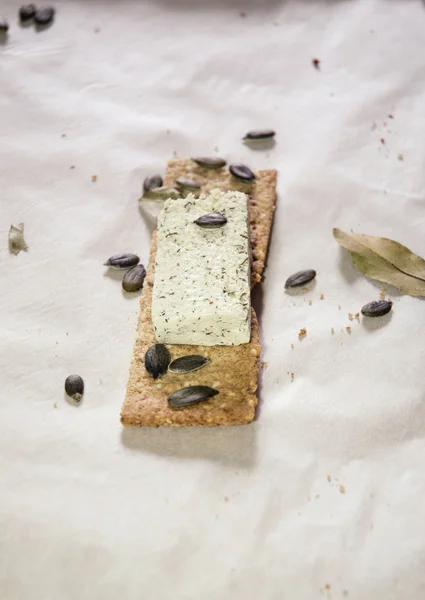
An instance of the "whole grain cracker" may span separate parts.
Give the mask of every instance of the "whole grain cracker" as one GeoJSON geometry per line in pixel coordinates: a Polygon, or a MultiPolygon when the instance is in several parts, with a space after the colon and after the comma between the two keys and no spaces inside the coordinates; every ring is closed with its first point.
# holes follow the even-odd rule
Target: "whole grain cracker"
{"type": "MultiPolygon", "coordinates": [[[[125,400],[121,412],[121,422],[127,426],[194,426],[235,425],[248,423],[254,419],[256,406],[258,402],[256,395],[261,347],[259,340],[258,321],[252,309],[252,333],[250,343],[236,346],[214,346],[168,345],[173,359],[189,354],[201,354],[210,358],[211,362],[201,370],[183,375],[167,373],[155,382],[147,373],[144,367],[144,356],[148,348],[156,342],[151,317],[152,288],[154,281],[154,269],[156,250],[156,233],[153,234],[149,266],[142,293],[140,314],[137,329],[137,334],[125,400]],[[168,405],[167,396],[178,388],[195,385],[208,385],[219,389],[220,393],[209,401],[180,409],[173,409],[168,405]]],[[[252,285],[261,280],[261,274],[264,267],[276,198],[276,170],[257,171],[255,185],[247,184],[237,181],[224,169],[216,171],[200,168],[192,160],[170,160],[164,184],[171,187],[177,177],[188,176],[202,183],[202,192],[208,192],[215,188],[226,189],[237,189],[250,195],[249,206],[253,263],[252,270],[252,285]]]]}

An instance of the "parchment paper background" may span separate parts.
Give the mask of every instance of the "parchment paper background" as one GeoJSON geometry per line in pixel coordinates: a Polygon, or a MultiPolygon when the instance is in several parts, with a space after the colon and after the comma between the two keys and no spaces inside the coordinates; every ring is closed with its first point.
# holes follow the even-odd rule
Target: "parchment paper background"
{"type": "Polygon", "coordinates": [[[424,301],[388,290],[394,302],[392,315],[378,322],[351,322],[347,316],[378,296],[381,288],[359,275],[332,237],[332,227],[394,238],[425,256],[425,5],[419,0],[180,1],[78,0],[56,3],[56,23],[44,31],[18,27],[16,17],[20,2],[4,0],[0,11],[12,23],[8,38],[0,42],[0,332],[0,596],[2,600],[312,600],[316,599],[419,600],[425,598],[425,428],[424,301]],[[119,277],[108,276],[101,263],[117,251],[136,251],[146,263],[151,240],[136,203],[144,176],[163,171],[168,158],[215,153],[231,161],[279,169],[279,200],[265,281],[258,296],[264,345],[260,416],[255,424],[238,428],[123,431],[119,419],[135,333],[139,296],[123,296],[119,277]],[[282,287],[287,275],[307,267],[319,272],[314,290],[303,296],[287,296],[282,287]],[[247,129],[271,127],[277,131],[275,148],[253,151],[239,141],[247,129]],[[66,375],[79,372],[87,383],[84,401],[78,408],[67,403],[62,389],[66,375]],[[6,246],[9,225],[24,222],[29,251],[13,257],[6,246]],[[304,326],[308,336],[300,343],[297,333],[304,326]],[[320,59],[320,70],[313,69],[312,58],[320,59]]]}

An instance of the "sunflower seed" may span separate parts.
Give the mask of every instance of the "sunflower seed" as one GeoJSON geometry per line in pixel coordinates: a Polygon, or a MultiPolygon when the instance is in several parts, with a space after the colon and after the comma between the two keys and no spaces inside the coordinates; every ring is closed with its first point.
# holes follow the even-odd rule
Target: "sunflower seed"
{"type": "Polygon", "coordinates": [[[219,393],[219,391],[208,386],[191,386],[180,389],[168,396],[168,402],[173,408],[178,408],[195,404],[207,400],[219,393]]]}
{"type": "Polygon", "coordinates": [[[191,159],[194,161],[201,167],[209,169],[218,169],[223,167],[226,165],[226,161],[224,159],[217,157],[199,157],[191,159]]]}
{"type": "Polygon", "coordinates": [[[275,134],[274,130],[269,130],[254,130],[247,133],[243,139],[244,142],[263,142],[268,141],[274,138],[275,134]]]}
{"type": "Polygon", "coordinates": [[[129,253],[124,253],[120,254],[117,254],[110,257],[103,265],[115,269],[125,269],[136,266],[139,262],[140,259],[137,255],[129,253]]]}
{"type": "Polygon", "coordinates": [[[212,214],[203,215],[193,222],[201,227],[206,228],[218,228],[224,226],[227,222],[227,218],[223,215],[216,213],[210,213],[212,214]]]}
{"type": "Polygon", "coordinates": [[[143,183],[143,188],[144,192],[147,192],[157,188],[159,188],[163,186],[163,180],[161,176],[159,175],[152,175],[154,176],[146,177],[143,183]]]}
{"type": "Polygon", "coordinates": [[[36,10],[34,17],[35,23],[39,25],[48,25],[53,21],[55,13],[55,9],[51,7],[45,7],[36,10]]]}
{"type": "Polygon", "coordinates": [[[4,19],[2,20],[0,20],[0,34],[5,34],[8,32],[9,28],[9,23],[4,19]]]}
{"type": "Polygon", "coordinates": [[[36,10],[36,6],[33,4],[29,4],[27,5],[23,5],[19,10],[19,17],[21,22],[27,21],[33,19],[35,15],[36,10]]]}
{"type": "Polygon", "coordinates": [[[21,250],[27,251],[28,247],[25,241],[24,236],[24,224],[22,223],[17,226],[11,225],[9,231],[9,244],[10,250],[13,254],[18,255],[21,250]]]}
{"type": "Polygon", "coordinates": [[[147,351],[145,355],[145,367],[148,373],[155,379],[156,379],[162,375],[167,371],[171,358],[170,354],[168,350],[164,344],[153,344],[147,351]]]}
{"type": "Polygon", "coordinates": [[[244,165],[240,164],[233,164],[229,166],[230,173],[235,177],[242,180],[250,182],[255,180],[255,175],[250,168],[244,165]]]}
{"type": "Polygon", "coordinates": [[[78,375],[74,374],[67,377],[65,381],[65,390],[66,394],[78,402],[80,401],[84,393],[84,380],[78,375]]]}
{"type": "Polygon", "coordinates": [[[289,288],[301,286],[306,284],[313,280],[316,276],[316,271],[312,269],[300,271],[292,275],[286,280],[285,284],[285,288],[289,288]]]}
{"type": "Polygon", "coordinates": [[[191,372],[199,369],[207,365],[210,361],[210,359],[200,355],[187,355],[173,360],[169,366],[169,371],[176,374],[182,374],[191,372]]]}
{"type": "Polygon", "coordinates": [[[382,300],[380,301],[374,301],[367,304],[361,309],[362,314],[369,317],[377,317],[382,316],[390,312],[393,304],[391,301],[382,300]]]}
{"type": "Polygon", "coordinates": [[[201,189],[201,184],[200,184],[193,180],[181,177],[180,177],[175,180],[175,181],[178,186],[183,189],[197,190],[201,189]]]}
{"type": "Polygon", "coordinates": [[[164,186],[152,189],[144,193],[141,199],[142,200],[148,199],[158,201],[164,201],[168,199],[176,199],[181,197],[181,193],[178,190],[164,186]]]}
{"type": "Polygon", "coordinates": [[[140,264],[128,270],[125,274],[122,281],[122,286],[125,291],[130,293],[135,292],[141,289],[146,275],[146,271],[143,265],[140,264]]]}

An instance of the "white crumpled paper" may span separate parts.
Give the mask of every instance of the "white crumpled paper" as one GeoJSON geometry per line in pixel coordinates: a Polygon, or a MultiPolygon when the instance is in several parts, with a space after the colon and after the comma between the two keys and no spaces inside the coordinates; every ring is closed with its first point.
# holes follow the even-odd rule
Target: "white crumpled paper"
{"type": "Polygon", "coordinates": [[[154,2],[82,0],[58,2],[55,24],[42,32],[16,24],[19,2],[5,0],[1,12],[10,22],[9,38],[0,40],[1,313],[0,496],[0,596],[2,600],[223,600],[340,600],[422,600],[425,596],[425,436],[424,301],[387,290],[395,304],[389,318],[351,322],[348,315],[379,296],[381,288],[358,273],[332,236],[332,227],[391,237],[425,256],[424,140],[425,6],[420,0],[287,1],[161,0],[154,2]],[[106,273],[102,263],[115,252],[134,251],[147,262],[151,237],[137,207],[144,176],[163,171],[169,157],[216,154],[254,168],[279,168],[279,197],[265,282],[256,292],[264,347],[260,415],[253,425],[233,428],[123,430],[119,420],[135,334],[139,297],[122,294],[120,275],[106,273]],[[282,287],[287,276],[306,267],[319,272],[311,293],[289,296],[282,287]],[[248,129],[271,127],[278,132],[274,149],[250,149],[239,141],[248,129]],[[64,380],[72,372],[85,378],[85,398],[77,408],[64,398],[64,380]],[[15,256],[8,251],[9,225],[24,222],[29,251],[15,256]],[[305,326],[308,335],[300,342],[297,332],[305,326]]]}

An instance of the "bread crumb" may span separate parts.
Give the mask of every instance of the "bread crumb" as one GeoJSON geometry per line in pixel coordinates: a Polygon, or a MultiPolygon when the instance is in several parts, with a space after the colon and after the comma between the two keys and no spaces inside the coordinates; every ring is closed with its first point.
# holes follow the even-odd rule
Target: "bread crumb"
{"type": "Polygon", "coordinates": [[[224,496],[224,502],[226,502],[226,504],[229,500],[230,499],[226,496],[225,498],[224,496]]]}
{"type": "Polygon", "coordinates": [[[308,300],[310,301],[308,302],[311,307],[312,304],[312,300],[308,300]]]}
{"type": "Polygon", "coordinates": [[[327,583],[328,584],[325,584],[324,588],[325,590],[329,590],[331,589],[331,585],[327,583]]]}
{"type": "Polygon", "coordinates": [[[338,303],[338,310],[341,310],[341,307],[338,303]]]}
{"type": "Polygon", "coordinates": [[[346,596],[348,596],[348,591],[344,589],[343,591],[343,595],[346,596]]]}
{"type": "Polygon", "coordinates": [[[298,334],[299,339],[300,339],[304,338],[307,334],[307,332],[306,328],[302,328],[302,330],[301,328],[298,334]]]}
{"type": "Polygon", "coordinates": [[[327,475],[327,478],[328,482],[331,482],[331,478],[332,479],[330,475],[327,475]]]}
{"type": "Polygon", "coordinates": [[[371,127],[371,131],[374,131],[377,127],[377,126],[376,122],[373,122],[371,127]]]}
{"type": "Polygon", "coordinates": [[[379,298],[385,298],[386,294],[387,293],[385,289],[382,289],[380,292],[379,296],[381,297],[379,298]]]}
{"type": "Polygon", "coordinates": [[[400,161],[404,161],[404,155],[401,153],[399,153],[398,156],[398,160],[400,161]]]}
{"type": "Polygon", "coordinates": [[[339,490],[341,494],[345,494],[346,490],[344,485],[340,485],[339,488],[339,490]]]}
{"type": "Polygon", "coordinates": [[[246,13],[242,11],[242,12],[239,13],[239,14],[241,18],[245,18],[246,17],[246,13]]]}
{"type": "Polygon", "coordinates": [[[320,70],[320,60],[316,58],[313,58],[312,61],[313,66],[318,70],[320,70]]]}
{"type": "Polygon", "coordinates": [[[315,498],[316,500],[320,498],[320,494],[316,494],[315,498]]]}
{"type": "Polygon", "coordinates": [[[56,410],[58,406],[57,407],[57,402],[55,402],[54,401],[53,406],[56,410]]]}
{"type": "Polygon", "coordinates": [[[320,300],[324,300],[325,297],[324,294],[320,294],[320,300]]]}
{"type": "Polygon", "coordinates": [[[292,383],[294,380],[295,375],[294,374],[293,372],[290,373],[291,381],[292,383]]]}
{"type": "Polygon", "coordinates": [[[331,334],[334,335],[335,331],[333,327],[331,329],[331,334]]]}
{"type": "Polygon", "coordinates": [[[352,327],[348,326],[346,328],[347,333],[351,333],[351,328],[352,327]]]}
{"type": "Polygon", "coordinates": [[[294,347],[294,344],[291,344],[291,349],[294,349],[295,345],[294,347]]]}
{"type": "Polygon", "coordinates": [[[261,366],[264,370],[267,366],[268,364],[268,362],[263,361],[262,363],[261,361],[261,366]]]}
{"type": "Polygon", "coordinates": [[[353,315],[352,313],[348,313],[348,317],[350,321],[353,321],[353,315]]]}
{"type": "Polygon", "coordinates": [[[355,313],[354,316],[355,319],[359,321],[360,313],[355,313]]]}
{"type": "Polygon", "coordinates": [[[394,116],[392,114],[388,114],[388,118],[393,119],[394,119],[394,116]]]}
{"type": "Polygon", "coordinates": [[[92,175],[91,180],[93,181],[91,182],[96,182],[97,180],[97,175],[92,175]]]}
{"type": "Polygon", "coordinates": [[[384,138],[380,138],[380,140],[381,144],[385,145],[385,143],[386,143],[384,138]]]}

